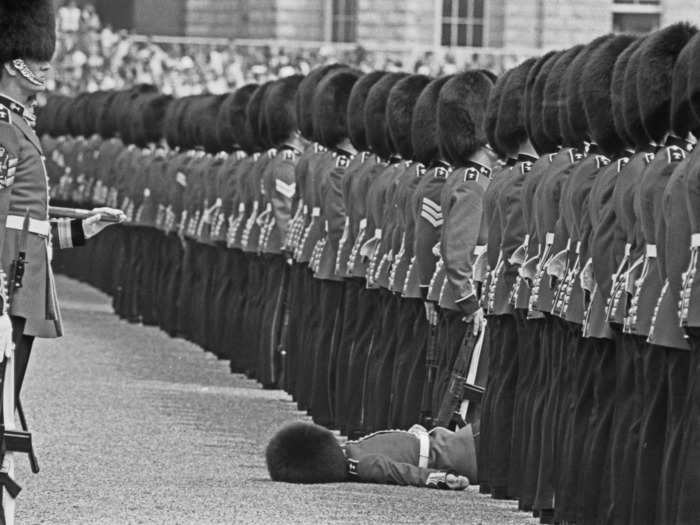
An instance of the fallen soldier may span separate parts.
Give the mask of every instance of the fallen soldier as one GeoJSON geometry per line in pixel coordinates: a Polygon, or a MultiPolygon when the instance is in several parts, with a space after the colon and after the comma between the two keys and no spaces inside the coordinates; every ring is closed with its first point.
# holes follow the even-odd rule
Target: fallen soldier
{"type": "Polygon", "coordinates": [[[388,484],[456,490],[463,490],[477,480],[476,448],[475,433],[470,424],[454,432],[439,426],[430,431],[419,425],[414,425],[409,431],[387,430],[373,433],[356,441],[351,441],[341,444],[330,430],[314,424],[300,422],[287,425],[276,433],[270,441],[266,450],[266,461],[271,480],[294,483],[325,483],[349,481],[388,484]]]}

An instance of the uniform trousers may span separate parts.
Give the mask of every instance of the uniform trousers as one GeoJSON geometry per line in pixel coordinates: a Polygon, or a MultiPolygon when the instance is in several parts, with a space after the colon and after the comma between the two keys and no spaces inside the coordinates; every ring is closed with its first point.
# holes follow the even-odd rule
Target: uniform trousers
{"type": "Polygon", "coordinates": [[[285,381],[284,388],[292,397],[296,401],[298,400],[297,385],[297,373],[300,357],[302,350],[300,338],[303,312],[309,305],[305,303],[304,288],[306,275],[305,266],[295,262],[290,269],[290,288],[289,297],[290,305],[288,322],[285,345],[286,343],[285,376],[285,381]]]}
{"type": "Polygon", "coordinates": [[[405,381],[406,385],[404,391],[398,390],[402,405],[398,427],[407,429],[419,422],[422,395],[426,378],[426,358],[429,330],[429,325],[425,313],[423,301],[418,299],[409,299],[413,306],[414,321],[407,332],[411,335],[406,352],[408,364],[407,365],[408,373],[405,381]]]}
{"type": "Polygon", "coordinates": [[[283,256],[279,254],[268,254],[260,257],[263,275],[260,321],[258,332],[257,370],[256,375],[257,380],[266,388],[274,388],[277,384],[279,368],[279,341],[287,298],[288,276],[288,268],[283,256]]]}
{"type": "MultiPolygon", "coordinates": [[[[481,420],[480,435],[480,445],[477,451],[477,462],[479,466],[480,493],[490,493],[491,471],[491,460],[490,456],[491,448],[486,444],[490,441],[492,408],[496,383],[495,373],[491,373],[488,377],[482,402],[483,415],[481,420]]],[[[501,321],[501,316],[488,316],[484,339],[484,346],[481,351],[486,353],[486,357],[489,363],[489,370],[495,370],[500,356],[500,347],[499,343],[501,335],[500,327],[501,321]]]]}
{"type": "Polygon", "coordinates": [[[320,326],[321,319],[320,300],[322,281],[313,277],[312,271],[307,267],[305,271],[307,276],[306,283],[306,302],[304,320],[302,324],[301,343],[303,350],[303,355],[298,369],[297,382],[299,393],[297,401],[299,409],[310,412],[311,408],[314,371],[317,348],[316,341],[320,326]]]}

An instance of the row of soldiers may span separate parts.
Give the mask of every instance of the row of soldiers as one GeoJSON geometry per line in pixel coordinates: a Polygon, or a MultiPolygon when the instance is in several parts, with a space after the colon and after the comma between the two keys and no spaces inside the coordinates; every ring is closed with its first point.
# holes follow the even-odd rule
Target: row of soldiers
{"type": "Polygon", "coordinates": [[[498,499],[514,499],[546,523],[696,523],[700,419],[697,347],[700,343],[700,283],[695,280],[700,244],[700,168],[693,138],[700,130],[700,35],[692,24],[678,23],[645,36],[611,35],[525,61],[497,78],[485,71],[468,71],[440,78],[380,71],[364,74],[338,63],[264,84],[243,86],[230,95],[169,98],[149,86],[50,99],[38,119],[55,202],[122,207],[131,224],[109,230],[80,253],[60,256],[57,265],[113,295],[117,314],[190,339],[268,387],[281,386],[319,423],[354,437],[386,427],[406,428],[415,423],[460,424],[459,401],[468,400],[467,420],[480,428],[478,456],[480,490],[498,499]]]}

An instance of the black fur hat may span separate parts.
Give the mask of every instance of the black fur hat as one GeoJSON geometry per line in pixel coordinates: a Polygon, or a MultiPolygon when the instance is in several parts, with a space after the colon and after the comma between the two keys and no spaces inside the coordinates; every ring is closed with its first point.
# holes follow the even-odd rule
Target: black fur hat
{"type": "Polygon", "coordinates": [[[446,76],[431,81],[423,90],[417,100],[413,113],[411,125],[411,131],[413,158],[419,162],[428,165],[440,158],[437,123],[437,110],[440,92],[442,88],[452,77],[446,76]]]}
{"type": "Polygon", "coordinates": [[[456,166],[462,166],[477,151],[488,143],[484,126],[485,121],[486,109],[493,83],[489,77],[480,71],[475,70],[456,74],[449,81],[445,83],[439,94],[437,116],[438,140],[442,157],[449,162],[456,166]]]}
{"type": "Polygon", "coordinates": [[[544,89],[543,108],[542,116],[543,122],[543,129],[550,141],[558,145],[562,145],[563,141],[563,131],[560,126],[559,117],[560,111],[565,110],[562,107],[561,88],[566,71],[570,65],[583,48],[583,45],[576,45],[563,52],[556,60],[547,76],[544,89]]]}
{"type": "MultiPolygon", "coordinates": [[[[643,123],[639,98],[639,93],[637,87],[637,79],[643,44],[646,39],[640,41],[640,45],[634,50],[629,58],[625,71],[623,93],[623,116],[627,132],[636,147],[641,148],[649,144],[651,139],[646,130],[643,123]]],[[[664,134],[668,127],[668,122],[664,127],[664,134]]]]}
{"type": "MultiPolygon", "coordinates": [[[[534,104],[539,104],[540,110],[537,114],[537,119],[541,119],[541,90],[537,101],[534,100],[536,92],[536,80],[540,72],[543,68],[556,52],[550,51],[544,55],[540,56],[529,70],[525,85],[525,93],[522,108],[523,116],[523,120],[527,134],[535,150],[541,153],[547,152],[544,148],[547,143],[546,139],[543,140],[536,132],[536,127],[533,125],[532,110],[534,104]]],[[[542,126],[539,126],[540,131],[542,126]]]]}
{"type": "Polygon", "coordinates": [[[0,65],[16,59],[28,59],[46,63],[51,60],[55,51],[56,43],[56,27],[53,0],[3,0],[0,4],[0,65]]]}
{"type": "Polygon", "coordinates": [[[386,111],[389,133],[395,150],[405,159],[412,159],[414,154],[412,145],[411,124],[415,106],[420,94],[431,79],[427,75],[415,74],[404,78],[396,83],[390,92],[387,104],[386,111]]]}
{"type": "Polygon", "coordinates": [[[304,75],[293,75],[281,78],[273,82],[268,91],[263,108],[265,124],[270,144],[274,146],[279,146],[293,134],[298,128],[298,123],[296,111],[296,94],[304,75]]]}
{"type": "Polygon", "coordinates": [[[364,113],[364,109],[370,89],[387,73],[380,71],[374,71],[364,75],[356,82],[351,91],[348,103],[347,119],[348,129],[348,136],[355,147],[360,151],[365,151],[369,149],[365,132],[364,113]]]}
{"type": "Polygon", "coordinates": [[[614,121],[611,89],[615,63],[620,54],[631,44],[636,40],[636,36],[623,34],[614,36],[601,44],[597,49],[593,50],[585,63],[578,88],[579,95],[582,100],[591,140],[598,144],[602,151],[611,157],[619,153],[625,148],[625,140],[619,134],[614,121]]]}
{"type": "Polygon", "coordinates": [[[317,67],[313,70],[303,79],[298,87],[296,99],[296,110],[299,129],[304,137],[311,141],[315,141],[313,125],[313,101],[317,85],[327,74],[336,69],[346,67],[343,64],[337,63],[317,67]]]}
{"type": "Polygon", "coordinates": [[[563,130],[567,130],[565,134],[565,141],[572,146],[581,146],[583,142],[590,139],[590,131],[585,111],[584,102],[580,93],[580,86],[584,79],[584,70],[587,62],[593,53],[606,42],[612,38],[613,34],[605,34],[588,43],[573,61],[566,74],[563,89],[566,111],[560,114],[560,125],[563,130]],[[562,116],[566,116],[566,122],[562,122],[562,116]]]}
{"type": "Polygon", "coordinates": [[[362,74],[358,69],[341,68],[332,71],[325,76],[317,86],[316,92],[313,101],[313,122],[314,132],[319,143],[328,148],[333,148],[348,137],[348,125],[347,121],[348,111],[348,103],[352,89],[362,74]]]}
{"type": "Polygon", "coordinates": [[[217,119],[216,127],[218,139],[220,143],[225,150],[230,152],[237,146],[242,146],[241,141],[242,128],[245,126],[245,109],[252,94],[257,87],[257,84],[248,84],[227,95],[221,106],[217,119]]]}
{"type": "Polygon", "coordinates": [[[269,474],[273,481],[308,484],[315,483],[329,483],[346,481],[347,469],[345,456],[334,434],[326,428],[310,423],[296,422],[285,426],[274,435],[268,444],[266,450],[266,462],[269,474]]]}
{"type": "Polygon", "coordinates": [[[660,142],[671,127],[671,97],[674,66],[679,54],[689,41],[697,32],[697,27],[688,23],[676,23],[655,32],[648,36],[639,51],[640,55],[637,76],[637,93],[639,101],[642,123],[652,141],[660,142]]]}
{"type": "Polygon", "coordinates": [[[529,101],[528,118],[531,133],[530,137],[533,145],[540,154],[555,152],[559,144],[550,138],[546,131],[544,119],[545,91],[549,75],[559,59],[566,51],[556,51],[545,60],[535,77],[529,101]]]}
{"type": "Polygon", "coordinates": [[[526,83],[529,71],[536,62],[536,58],[531,58],[511,69],[504,85],[500,101],[496,131],[497,142],[508,153],[517,153],[520,145],[528,138],[524,120],[523,108],[526,83]]]}
{"type": "Polygon", "coordinates": [[[688,43],[679,54],[675,63],[673,72],[671,96],[670,110],[671,118],[670,128],[673,133],[680,137],[685,137],[689,132],[697,130],[699,122],[695,114],[692,109],[690,101],[690,85],[689,80],[691,65],[693,46],[696,41],[700,38],[700,33],[697,33],[688,43]]]}
{"type": "Polygon", "coordinates": [[[497,131],[499,110],[503,91],[506,85],[508,74],[509,76],[511,70],[507,71],[497,79],[491,92],[487,103],[484,127],[486,136],[491,147],[497,154],[501,158],[505,158],[509,155],[505,148],[499,141],[497,131]]]}
{"type": "Polygon", "coordinates": [[[170,148],[174,149],[182,146],[181,141],[181,133],[179,128],[177,125],[179,121],[179,117],[184,107],[188,97],[176,98],[169,106],[164,117],[164,136],[170,148]]]}
{"type": "Polygon", "coordinates": [[[627,130],[625,122],[625,77],[629,61],[633,53],[641,44],[641,38],[630,43],[619,55],[615,62],[613,69],[610,92],[612,107],[612,115],[616,132],[628,148],[634,146],[634,140],[627,130]]]}
{"type": "MultiPolygon", "coordinates": [[[[693,112],[695,119],[700,120],[700,35],[696,34],[690,41],[679,57],[678,62],[681,62],[681,57],[688,62],[686,74],[687,76],[687,95],[689,103],[689,109],[693,112]]],[[[697,132],[697,126],[691,124],[691,130],[695,129],[697,132]]],[[[677,62],[676,69],[679,69],[682,65],[677,62]]],[[[673,110],[674,116],[677,111],[673,110]]]]}
{"type": "Polygon", "coordinates": [[[116,122],[112,117],[113,113],[112,106],[118,98],[119,91],[110,91],[103,104],[98,108],[97,123],[97,131],[104,141],[112,138],[117,134],[116,122]]]}
{"type": "Polygon", "coordinates": [[[204,99],[198,121],[198,133],[202,138],[201,144],[207,153],[216,154],[222,150],[222,144],[219,142],[216,125],[221,107],[227,95],[212,95],[204,99]]]}
{"type": "Polygon", "coordinates": [[[246,133],[249,134],[250,139],[255,143],[258,150],[263,150],[271,147],[264,117],[264,107],[265,99],[273,81],[269,81],[262,84],[254,91],[248,103],[246,110],[246,133]]]}
{"type": "Polygon", "coordinates": [[[396,152],[389,135],[386,113],[387,103],[390,91],[397,82],[407,76],[407,73],[394,72],[384,76],[370,89],[364,109],[365,128],[365,132],[370,150],[381,158],[387,159],[396,152]]]}

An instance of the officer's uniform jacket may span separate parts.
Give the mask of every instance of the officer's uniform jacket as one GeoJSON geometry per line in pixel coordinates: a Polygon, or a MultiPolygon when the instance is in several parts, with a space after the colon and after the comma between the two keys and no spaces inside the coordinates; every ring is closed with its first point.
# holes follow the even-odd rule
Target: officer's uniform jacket
{"type": "Polygon", "coordinates": [[[379,431],[356,441],[345,442],[344,449],[348,464],[348,481],[357,481],[425,487],[431,473],[442,471],[451,471],[459,475],[467,476],[474,483],[478,479],[474,442],[470,425],[454,432],[438,426],[429,432],[418,424],[407,431],[395,430],[379,431]]]}
{"type": "Polygon", "coordinates": [[[445,185],[441,201],[441,205],[444,223],[442,229],[440,244],[440,252],[444,267],[445,276],[439,304],[444,308],[457,309],[466,315],[472,315],[479,307],[477,288],[473,279],[475,262],[485,249],[486,237],[487,232],[483,218],[483,196],[490,183],[492,170],[487,166],[470,161],[466,166],[455,169],[449,176],[450,181],[445,185]]]}
{"type": "Polygon", "coordinates": [[[13,261],[18,257],[19,250],[25,249],[27,262],[21,288],[15,290],[10,306],[9,315],[26,318],[24,331],[26,335],[41,337],[57,337],[62,335],[62,324],[50,261],[52,248],[64,248],[85,243],[80,221],[61,220],[49,222],[48,212],[49,196],[48,180],[40,141],[31,126],[32,118],[21,105],[2,96],[0,103],[0,191],[5,192],[5,198],[9,197],[9,209],[6,216],[0,216],[6,225],[2,256],[2,269],[9,277],[13,261]],[[26,213],[30,214],[29,230],[25,235],[25,246],[22,246],[22,230],[26,213]]]}
{"type": "Polygon", "coordinates": [[[348,278],[352,277],[349,266],[350,259],[360,227],[360,223],[364,217],[365,194],[359,195],[360,183],[365,170],[370,170],[377,157],[368,152],[364,151],[354,155],[350,161],[349,166],[345,170],[341,184],[345,213],[345,222],[343,226],[343,232],[339,241],[335,265],[335,274],[342,278],[348,278]]]}
{"type": "Polygon", "coordinates": [[[369,223],[368,195],[371,187],[376,178],[384,171],[385,164],[376,154],[368,152],[360,153],[366,156],[362,170],[352,179],[350,190],[352,197],[352,207],[349,214],[350,220],[350,236],[355,238],[348,259],[347,266],[349,276],[362,279],[366,279],[367,261],[363,255],[362,248],[368,240],[374,237],[375,231],[369,223]]]}
{"type": "Polygon", "coordinates": [[[451,166],[445,162],[439,161],[434,163],[419,182],[412,199],[415,228],[414,250],[415,258],[415,263],[421,294],[424,299],[428,297],[431,282],[441,278],[436,274],[437,258],[434,249],[439,243],[441,230],[443,223],[443,216],[440,201],[443,186],[446,182],[451,170],[451,166]]]}
{"type": "Polygon", "coordinates": [[[562,256],[566,246],[567,239],[563,238],[562,231],[557,237],[557,224],[561,229],[561,222],[559,222],[561,192],[568,178],[577,165],[584,157],[583,153],[571,148],[561,150],[552,157],[550,167],[538,185],[535,194],[536,219],[539,239],[544,239],[530,296],[529,310],[550,313],[552,309],[554,297],[554,280],[551,273],[556,255],[562,256]]]}
{"type": "MultiPolygon", "coordinates": [[[[697,159],[700,153],[694,153],[691,167],[686,175],[685,186],[685,203],[689,218],[690,228],[690,259],[687,268],[682,277],[681,298],[679,305],[679,313],[681,324],[684,328],[696,328],[700,326],[700,278],[698,274],[700,268],[700,164],[697,159]]],[[[673,206],[679,206],[680,202],[674,202],[673,206]]]]}
{"type": "Polygon", "coordinates": [[[559,283],[556,290],[552,310],[552,314],[575,324],[583,325],[585,301],[580,275],[588,259],[588,240],[592,226],[588,206],[590,192],[599,173],[609,165],[609,159],[599,153],[596,145],[591,145],[586,158],[579,163],[568,180],[563,190],[560,218],[562,222],[561,232],[568,237],[566,243],[566,263],[563,274],[559,275],[559,283]]]}
{"type": "MultiPolygon", "coordinates": [[[[483,213],[487,228],[486,268],[487,273],[482,284],[482,306],[488,315],[493,315],[497,288],[499,284],[497,279],[494,279],[496,271],[500,270],[499,265],[501,261],[500,252],[501,239],[502,233],[500,211],[498,204],[500,193],[511,180],[515,159],[508,159],[506,163],[492,173],[492,180],[484,193],[483,202],[483,213]]],[[[474,281],[478,281],[477,275],[474,281]]]]}
{"type": "Polygon", "coordinates": [[[690,250],[686,249],[690,245],[691,233],[690,220],[687,207],[682,205],[686,198],[686,184],[687,176],[699,155],[696,148],[675,168],[665,187],[661,203],[661,210],[656,227],[657,262],[663,285],[652,318],[648,340],[651,344],[679,349],[690,349],[681,327],[679,303],[681,299],[681,290],[683,282],[683,275],[687,268],[690,258],[690,250]]]}
{"type": "Polygon", "coordinates": [[[622,256],[622,249],[619,254],[614,253],[615,247],[614,239],[615,221],[613,193],[618,175],[629,160],[624,154],[616,157],[604,168],[596,176],[589,194],[588,205],[589,222],[591,226],[588,236],[588,258],[581,272],[581,286],[589,300],[583,319],[582,336],[608,339],[612,337],[612,330],[606,320],[605,298],[609,296],[612,283],[612,276],[622,256]]]}
{"type": "Polygon", "coordinates": [[[301,152],[292,146],[286,145],[279,150],[274,158],[269,162],[263,177],[263,187],[266,204],[264,209],[269,212],[266,220],[261,221],[261,252],[269,254],[282,254],[283,243],[288,231],[292,217],[293,198],[296,192],[295,173],[295,168],[300,156],[301,152]]]}
{"type": "Polygon", "coordinates": [[[618,176],[613,196],[613,203],[616,223],[615,242],[620,244],[623,248],[623,255],[613,276],[613,286],[606,302],[606,318],[609,323],[617,325],[624,325],[636,281],[643,267],[646,246],[642,234],[641,227],[634,209],[636,190],[648,165],[654,160],[654,151],[641,151],[632,156],[618,176]]]}
{"type": "MultiPolygon", "coordinates": [[[[634,285],[634,293],[624,325],[625,332],[648,337],[657,304],[665,278],[658,263],[657,235],[662,233],[657,228],[661,222],[663,199],[665,188],[674,170],[685,158],[691,145],[678,140],[672,140],[670,144],[660,149],[649,164],[637,186],[636,197],[637,205],[635,209],[642,233],[642,239],[645,244],[644,259],[639,276],[634,285]]],[[[663,238],[660,234],[658,242],[663,242],[663,238]]]]}
{"type": "Polygon", "coordinates": [[[335,163],[328,173],[320,180],[321,206],[321,215],[325,237],[320,242],[315,277],[319,279],[341,281],[343,277],[336,273],[338,254],[341,240],[343,236],[347,217],[343,189],[343,183],[346,177],[346,173],[354,154],[338,148],[333,154],[335,163]]]}

